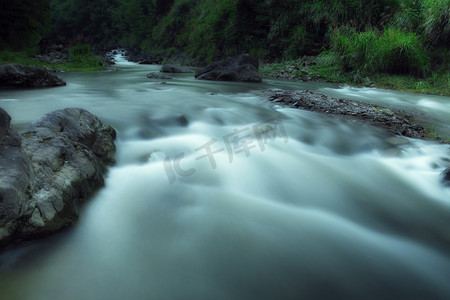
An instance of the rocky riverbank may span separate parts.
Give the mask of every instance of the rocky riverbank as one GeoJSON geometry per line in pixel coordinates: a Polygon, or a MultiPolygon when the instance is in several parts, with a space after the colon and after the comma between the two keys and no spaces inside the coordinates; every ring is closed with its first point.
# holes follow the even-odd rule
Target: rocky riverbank
{"type": "MultiPolygon", "coordinates": [[[[439,138],[429,136],[426,132],[423,125],[415,123],[416,116],[415,112],[401,110],[347,99],[330,97],[323,94],[306,90],[289,91],[287,90],[266,90],[262,92],[262,96],[279,105],[300,109],[344,117],[361,121],[386,130],[393,135],[398,135],[412,138],[434,140],[446,144],[450,144],[450,141],[444,141],[439,138]]],[[[441,181],[444,186],[450,187],[450,168],[446,168],[441,175],[441,181]]]]}
{"type": "Polygon", "coordinates": [[[414,123],[415,113],[381,106],[363,102],[340,98],[329,97],[323,94],[306,90],[291,91],[285,90],[266,90],[262,94],[275,104],[301,109],[333,115],[343,116],[347,118],[356,119],[377,127],[380,127],[395,135],[399,135],[407,137],[423,139],[428,139],[424,126],[414,123]]]}

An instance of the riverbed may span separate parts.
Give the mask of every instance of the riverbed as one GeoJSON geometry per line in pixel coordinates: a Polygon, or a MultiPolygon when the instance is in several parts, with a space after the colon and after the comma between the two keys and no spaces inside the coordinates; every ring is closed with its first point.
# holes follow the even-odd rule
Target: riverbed
{"type": "Polygon", "coordinates": [[[0,91],[0,106],[10,114],[15,127],[23,131],[30,122],[53,110],[69,107],[85,108],[117,129],[117,163],[108,173],[105,185],[88,202],[82,210],[80,220],[72,227],[54,236],[21,245],[0,255],[0,299],[331,299],[450,299],[450,190],[440,183],[440,173],[450,165],[450,146],[434,142],[393,136],[385,131],[356,121],[279,106],[259,95],[263,89],[306,89],[334,96],[415,110],[434,120],[435,131],[450,132],[450,98],[402,93],[376,89],[344,87],[323,83],[303,83],[266,79],[260,84],[198,81],[190,74],[171,74],[172,80],[146,79],[146,73],[159,71],[161,66],[130,63],[117,56],[117,71],[103,72],[61,73],[68,86],[46,89],[0,91]]]}

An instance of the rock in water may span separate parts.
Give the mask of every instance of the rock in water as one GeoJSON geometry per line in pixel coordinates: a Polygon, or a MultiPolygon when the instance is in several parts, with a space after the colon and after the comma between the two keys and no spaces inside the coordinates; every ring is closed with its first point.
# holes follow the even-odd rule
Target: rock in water
{"type": "Polygon", "coordinates": [[[22,222],[21,217],[24,211],[30,211],[31,207],[27,207],[29,200],[30,183],[32,176],[31,162],[27,156],[22,150],[21,145],[21,138],[14,129],[10,127],[10,116],[4,110],[0,108],[0,245],[8,241],[15,232],[20,223],[22,222]]]}
{"type": "Polygon", "coordinates": [[[445,186],[450,187],[450,168],[445,169],[442,173],[442,181],[444,185],[445,186]]]}
{"type": "Polygon", "coordinates": [[[222,61],[214,62],[211,64],[200,70],[195,73],[195,78],[205,80],[233,81],[254,82],[261,82],[262,80],[261,76],[258,73],[258,69],[259,65],[257,59],[247,54],[234,57],[230,57],[222,61]]]}
{"type": "Polygon", "coordinates": [[[160,72],[167,73],[191,73],[193,72],[189,69],[185,67],[178,66],[170,64],[166,64],[165,66],[164,64],[160,70],[160,72]]]}
{"type": "Polygon", "coordinates": [[[147,74],[147,78],[154,79],[163,79],[167,80],[168,79],[172,79],[172,78],[163,74],[158,73],[154,72],[150,72],[152,73],[147,74]]]}
{"type": "Polygon", "coordinates": [[[27,66],[19,64],[9,64],[0,66],[0,86],[11,87],[23,87],[34,88],[49,87],[62,86],[66,85],[65,81],[43,68],[38,67],[34,66],[27,66]]]}
{"type": "Polygon", "coordinates": [[[85,110],[72,108],[51,112],[39,120],[33,122],[27,131],[21,137],[9,124],[9,115],[0,108],[0,134],[6,132],[0,141],[0,245],[4,245],[13,240],[21,240],[34,238],[50,234],[72,223],[78,216],[78,207],[81,202],[92,194],[94,190],[102,185],[106,167],[114,162],[115,147],[114,143],[115,131],[112,127],[103,123],[96,117],[85,110]]]}

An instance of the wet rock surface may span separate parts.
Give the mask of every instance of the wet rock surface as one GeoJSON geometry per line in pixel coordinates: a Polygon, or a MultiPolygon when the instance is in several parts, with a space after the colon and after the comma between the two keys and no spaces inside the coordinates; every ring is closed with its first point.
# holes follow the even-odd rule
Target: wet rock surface
{"type": "Polygon", "coordinates": [[[171,79],[173,78],[166,75],[155,72],[148,73],[146,77],[150,79],[164,79],[166,80],[171,79]]]}
{"type": "Polygon", "coordinates": [[[69,54],[68,49],[66,49],[63,45],[59,44],[53,44],[53,45],[46,47],[41,51],[42,53],[38,55],[36,55],[36,59],[50,64],[54,64],[65,63],[69,58],[69,54]]]}
{"type": "Polygon", "coordinates": [[[4,110],[0,109],[1,122],[0,155],[0,247],[4,246],[13,241],[30,239],[50,234],[70,224],[77,219],[79,204],[102,185],[106,167],[114,163],[115,145],[114,146],[115,131],[112,127],[101,122],[97,117],[82,109],[70,108],[49,113],[41,119],[34,121],[23,135],[19,135],[10,125],[10,117],[4,110]]]}
{"type": "Polygon", "coordinates": [[[450,168],[448,168],[444,170],[441,175],[442,177],[442,182],[446,187],[450,187],[450,168]]]}
{"type": "Polygon", "coordinates": [[[323,94],[306,90],[295,91],[279,90],[268,90],[263,93],[271,101],[277,104],[305,110],[347,117],[360,120],[371,125],[383,128],[393,134],[408,137],[426,139],[425,128],[421,125],[415,124],[411,121],[414,117],[413,113],[362,102],[346,99],[330,97],[323,94]]]}
{"type": "Polygon", "coordinates": [[[259,65],[257,59],[247,54],[243,54],[235,57],[229,57],[224,60],[214,62],[203,68],[199,70],[195,73],[195,78],[202,80],[229,81],[254,82],[261,82],[262,80],[261,76],[258,73],[258,69],[259,65]]]}
{"type": "Polygon", "coordinates": [[[0,66],[0,86],[7,87],[35,88],[51,87],[62,86],[66,85],[66,82],[57,76],[51,73],[46,69],[34,66],[27,66],[13,63],[0,66]]]}
{"type": "Polygon", "coordinates": [[[189,68],[181,66],[170,64],[166,64],[161,67],[160,72],[167,73],[194,73],[189,68]]]}

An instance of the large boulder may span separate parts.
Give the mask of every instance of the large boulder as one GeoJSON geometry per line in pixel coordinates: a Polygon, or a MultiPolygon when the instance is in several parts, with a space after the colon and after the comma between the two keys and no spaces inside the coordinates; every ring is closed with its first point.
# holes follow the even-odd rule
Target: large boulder
{"type": "Polygon", "coordinates": [[[5,241],[7,242],[22,222],[21,217],[25,211],[31,211],[27,205],[29,196],[27,194],[30,189],[30,183],[32,176],[31,162],[27,156],[23,151],[21,147],[21,138],[15,130],[10,127],[10,116],[4,110],[0,108],[0,246],[5,241]]]}
{"type": "Polygon", "coordinates": [[[196,72],[195,74],[195,78],[203,80],[233,81],[254,82],[261,82],[262,80],[261,76],[258,73],[258,69],[259,65],[257,59],[247,54],[243,54],[235,57],[229,57],[224,60],[215,62],[196,72]]]}
{"type": "Polygon", "coordinates": [[[191,73],[194,72],[185,67],[175,65],[171,64],[166,64],[161,67],[160,72],[167,73],[191,73]]]}
{"type": "Polygon", "coordinates": [[[103,123],[96,117],[85,110],[72,108],[51,112],[39,120],[33,122],[26,132],[20,136],[9,124],[10,118],[4,110],[0,110],[0,247],[13,240],[21,240],[39,237],[52,233],[70,224],[77,219],[79,204],[103,184],[106,167],[114,163],[115,145],[114,146],[115,131],[112,127],[103,123]]]}
{"type": "Polygon", "coordinates": [[[66,85],[65,81],[55,75],[51,73],[46,69],[34,66],[27,66],[19,64],[8,64],[0,66],[0,86],[13,87],[39,88],[44,87],[50,87],[61,86],[66,85]]]}

